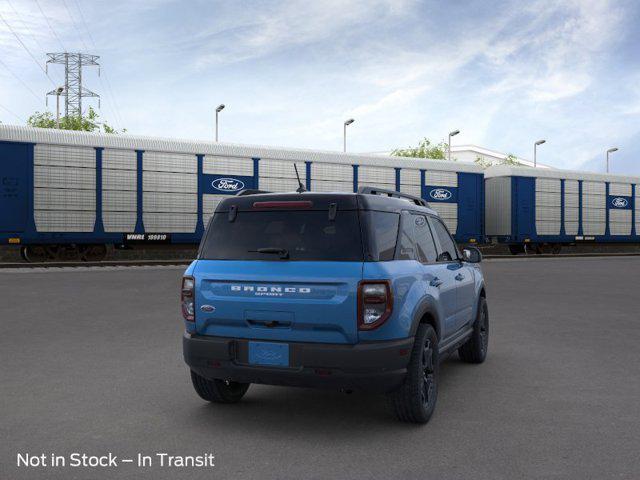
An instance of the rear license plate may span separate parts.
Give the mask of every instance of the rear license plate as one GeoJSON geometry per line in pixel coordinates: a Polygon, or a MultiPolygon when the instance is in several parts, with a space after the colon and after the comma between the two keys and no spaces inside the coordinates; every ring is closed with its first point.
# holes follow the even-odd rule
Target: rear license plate
{"type": "Polygon", "coordinates": [[[255,342],[251,341],[248,342],[249,364],[288,367],[289,365],[289,345],[285,343],[255,342]]]}

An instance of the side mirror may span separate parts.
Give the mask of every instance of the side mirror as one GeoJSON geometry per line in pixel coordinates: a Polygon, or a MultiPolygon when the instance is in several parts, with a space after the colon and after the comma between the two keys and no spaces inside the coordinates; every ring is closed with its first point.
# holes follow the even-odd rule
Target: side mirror
{"type": "Polygon", "coordinates": [[[463,249],[463,258],[465,262],[472,263],[480,263],[482,260],[482,254],[479,249],[475,247],[470,246],[463,249]]]}
{"type": "Polygon", "coordinates": [[[436,260],[438,262],[450,262],[453,260],[450,255],[449,252],[443,252],[439,254],[436,260]]]}

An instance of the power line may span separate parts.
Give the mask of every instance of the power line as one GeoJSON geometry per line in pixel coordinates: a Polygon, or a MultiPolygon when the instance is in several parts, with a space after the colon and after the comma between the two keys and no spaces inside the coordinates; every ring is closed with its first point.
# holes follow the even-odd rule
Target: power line
{"type": "MultiPolygon", "coordinates": [[[[104,89],[108,92],[107,98],[110,104],[113,108],[113,112],[116,118],[114,119],[120,128],[122,128],[122,119],[117,102],[117,98],[114,94],[108,77],[106,69],[104,69],[105,80],[104,84],[100,75],[99,80],[104,89]]],[[[80,15],[79,15],[85,31],[94,48],[98,51],[98,48],[86,21],[79,2],[74,0],[77,9],[80,15]]]]}
{"type": "Polygon", "coordinates": [[[40,69],[50,81],[55,88],[56,86],[55,82],[51,78],[46,71],[31,52],[11,26],[0,13],[0,18],[5,24],[14,36],[29,55],[40,69]]]}
{"type": "Polygon", "coordinates": [[[74,2],[78,11],[80,15],[81,20],[85,27],[86,32],[94,47],[94,48],[98,49],[95,42],[88,27],[87,23],[84,17],[82,10],[78,1],[74,0],[74,2]]]}
{"type": "Polygon", "coordinates": [[[1,104],[0,103],[0,108],[1,108],[7,112],[12,115],[16,118],[21,122],[25,122],[26,123],[24,119],[6,107],[1,104]]]}
{"type": "Polygon", "coordinates": [[[109,93],[108,97],[112,100],[114,107],[114,113],[116,114],[117,120],[119,124],[119,126],[121,129],[123,124],[122,119],[117,102],[116,96],[113,93],[108,77],[106,75],[106,71],[105,74],[105,82],[108,88],[109,93]]]}
{"type": "Polygon", "coordinates": [[[41,99],[21,78],[16,74],[0,59],[0,65],[4,66],[6,70],[28,90],[34,97],[40,101],[41,99]]]}
{"type": "Polygon", "coordinates": [[[62,48],[62,50],[66,52],[67,50],[59,37],[53,28],[49,20],[41,6],[38,0],[34,0],[37,5],[39,9],[49,28],[54,36],[55,37],[62,48]]]}
{"type": "Polygon", "coordinates": [[[86,50],[88,51],[89,49],[87,45],[84,41],[75,21],[67,4],[66,0],[62,0],[64,6],[70,19],[78,37],[86,50]]]}
{"type": "Polygon", "coordinates": [[[33,38],[34,42],[35,42],[40,50],[44,52],[45,50],[40,43],[37,38],[33,33],[20,14],[17,10],[12,4],[11,0],[6,0],[6,1],[15,14],[18,19],[21,23],[28,35],[33,38]]]}
{"type": "Polygon", "coordinates": [[[25,30],[27,35],[31,37],[36,44],[40,51],[44,53],[45,49],[37,38],[37,37],[30,28],[24,20],[21,15],[11,2],[11,0],[6,0],[7,3],[14,12],[16,17],[20,22],[25,30]]]}

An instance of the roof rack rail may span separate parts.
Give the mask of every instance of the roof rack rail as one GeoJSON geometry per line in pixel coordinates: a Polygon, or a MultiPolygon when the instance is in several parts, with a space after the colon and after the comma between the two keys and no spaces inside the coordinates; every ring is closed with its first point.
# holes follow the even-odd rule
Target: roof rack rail
{"type": "Polygon", "coordinates": [[[417,205],[427,207],[428,205],[424,199],[408,194],[391,190],[368,186],[358,187],[358,194],[385,195],[387,196],[401,199],[405,199],[413,202],[417,205]]]}
{"type": "Polygon", "coordinates": [[[245,189],[235,194],[237,195],[234,196],[244,196],[249,195],[264,194],[271,193],[273,192],[256,189],[245,189]]]}

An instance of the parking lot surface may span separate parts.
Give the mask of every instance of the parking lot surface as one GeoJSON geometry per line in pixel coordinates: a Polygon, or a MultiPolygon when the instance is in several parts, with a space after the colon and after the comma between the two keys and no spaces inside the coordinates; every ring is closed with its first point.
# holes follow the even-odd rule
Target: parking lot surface
{"type": "Polygon", "coordinates": [[[489,359],[482,365],[465,365],[454,356],[443,364],[437,411],[429,424],[421,426],[398,423],[387,410],[382,396],[253,385],[240,405],[210,405],[195,396],[181,354],[182,321],[177,307],[181,268],[130,268],[0,272],[1,317],[0,328],[0,479],[203,478],[312,478],[493,479],[538,478],[638,478],[640,466],[640,257],[510,260],[485,261],[491,324],[489,359]],[[136,467],[134,463],[108,468],[17,468],[17,453],[69,455],[74,452],[135,458],[137,454],[215,455],[215,467],[136,467]]]}

